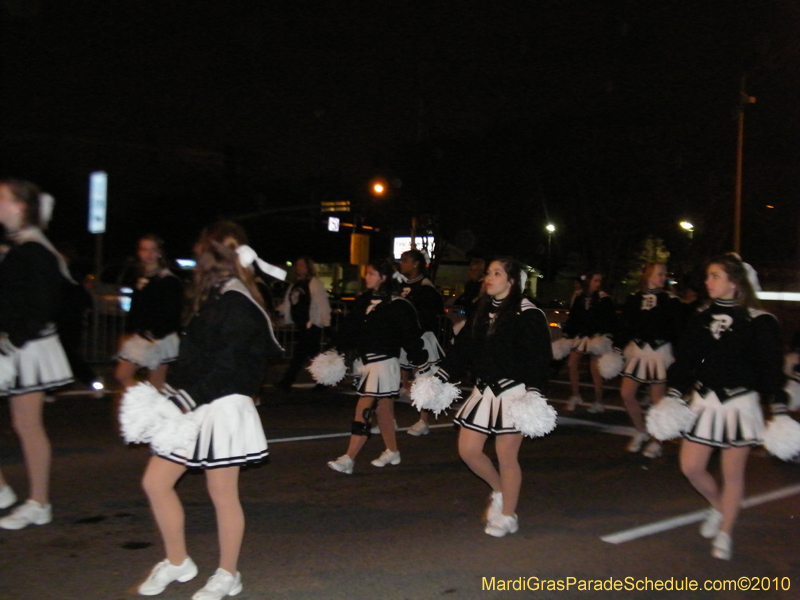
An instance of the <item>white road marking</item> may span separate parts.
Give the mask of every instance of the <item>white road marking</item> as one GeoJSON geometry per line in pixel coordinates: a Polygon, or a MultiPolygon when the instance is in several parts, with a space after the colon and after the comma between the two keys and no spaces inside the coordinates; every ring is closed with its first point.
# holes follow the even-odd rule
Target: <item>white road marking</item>
{"type": "MultiPolygon", "coordinates": [[[[699,522],[705,519],[707,514],[706,510],[700,510],[683,515],[641,526],[600,537],[602,541],[614,544],[619,544],[683,526],[699,522]]],[[[795,495],[800,494],[800,485],[794,485],[772,491],[745,499],[742,503],[742,508],[749,508],[795,495]]]]}

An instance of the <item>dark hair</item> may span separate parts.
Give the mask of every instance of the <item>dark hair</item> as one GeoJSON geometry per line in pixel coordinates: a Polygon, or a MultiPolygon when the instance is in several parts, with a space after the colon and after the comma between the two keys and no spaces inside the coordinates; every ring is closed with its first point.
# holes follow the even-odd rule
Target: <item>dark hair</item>
{"type": "Polygon", "coordinates": [[[487,261],[490,269],[492,262],[497,262],[501,265],[509,280],[513,282],[507,296],[501,302],[494,319],[490,321],[489,316],[492,306],[492,297],[482,290],[473,324],[473,330],[485,328],[488,335],[494,333],[498,324],[509,315],[517,311],[523,298],[522,288],[520,284],[521,280],[522,268],[519,262],[512,257],[504,256],[487,261]]]}
{"type": "Polygon", "coordinates": [[[159,252],[158,263],[160,268],[165,268],[168,266],[168,262],[164,256],[164,241],[161,237],[154,233],[149,233],[139,237],[137,241],[137,252],[138,250],[138,244],[143,241],[151,241],[155,243],[159,252]]]}
{"type": "Polygon", "coordinates": [[[415,249],[411,249],[406,251],[401,254],[401,259],[406,256],[411,257],[414,262],[418,263],[418,272],[424,276],[427,276],[427,266],[425,256],[421,251],[415,249]]]}
{"type": "Polygon", "coordinates": [[[40,198],[42,191],[39,186],[29,181],[10,178],[0,179],[0,185],[6,185],[17,200],[25,205],[23,220],[23,224],[28,225],[33,225],[45,229],[48,224],[41,221],[40,208],[40,198]]]}
{"type": "Polygon", "coordinates": [[[583,293],[588,293],[589,288],[591,281],[595,275],[599,275],[603,280],[604,274],[597,270],[588,271],[583,277],[582,282],[583,293]]]}
{"type": "Polygon", "coordinates": [[[317,269],[316,264],[309,256],[303,255],[295,259],[295,264],[301,260],[305,262],[307,270],[308,277],[315,277],[317,274],[317,269]]]}
{"type": "Polygon", "coordinates": [[[666,263],[659,261],[647,261],[643,266],[642,272],[639,279],[639,287],[641,291],[648,291],[649,280],[652,274],[657,266],[662,265],[666,268],[666,263]]]}
{"type": "Polygon", "coordinates": [[[252,273],[241,265],[236,250],[207,236],[205,232],[194,246],[197,263],[195,268],[193,282],[188,294],[190,299],[189,316],[197,312],[202,305],[208,298],[215,286],[232,277],[236,277],[243,282],[259,305],[263,308],[264,304],[263,299],[257,288],[252,273]]]}
{"type": "Polygon", "coordinates": [[[240,245],[245,245],[249,244],[247,233],[240,225],[232,221],[219,221],[207,227],[203,232],[202,236],[234,248],[240,245]]]}
{"type": "Polygon", "coordinates": [[[716,256],[706,262],[706,271],[712,265],[718,265],[724,270],[727,275],[729,280],[736,285],[735,298],[740,306],[747,308],[760,308],[760,304],[757,297],[753,286],[748,278],[748,273],[744,263],[739,256],[733,253],[728,253],[716,256]]]}
{"type": "Polygon", "coordinates": [[[396,291],[396,282],[394,278],[395,273],[395,269],[392,261],[384,259],[374,259],[366,264],[366,267],[370,267],[385,278],[377,291],[377,294],[389,296],[393,295],[396,291]]]}

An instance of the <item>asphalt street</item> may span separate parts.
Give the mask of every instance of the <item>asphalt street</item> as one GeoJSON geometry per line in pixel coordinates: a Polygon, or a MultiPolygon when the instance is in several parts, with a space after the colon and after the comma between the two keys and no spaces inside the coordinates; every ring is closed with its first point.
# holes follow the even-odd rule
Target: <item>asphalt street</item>
{"type": "MultiPolygon", "coordinates": [[[[244,588],[240,599],[487,599],[522,596],[536,598],[800,598],[800,468],[755,450],[748,465],[747,502],[735,531],[733,561],[722,561],[709,556],[710,544],[696,532],[703,502],[677,469],[677,444],[667,444],[664,456],[653,461],[623,451],[631,431],[616,392],[608,391],[609,410],[600,414],[562,412],[567,389],[555,383],[548,394],[563,415],[555,432],[542,439],[524,441],[520,457],[524,478],[519,510],[520,532],[500,539],[485,535],[480,518],[490,490],[466,468],[457,455],[453,412],[440,418],[429,435],[415,439],[402,431],[417,420],[412,406],[396,402],[402,464],[378,469],[369,464],[383,449],[379,435],[368,441],[351,476],[332,472],[325,463],[344,453],[355,399],[343,390],[316,392],[306,384],[287,395],[266,387],[259,410],[270,444],[270,462],[242,472],[240,488],[248,524],[240,562],[244,588]],[[700,591],[682,591],[695,580],[700,591]],[[728,590],[701,591],[706,585],[728,590]],[[657,584],[668,586],[666,591],[653,591],[657,584]],[[607,589],[582,591],[588,585],[607,589]]],[[[136,587],[164,553],[140,483],[149,449],[125,446],[117,432],[112,399],[63,394],[46,407],[46,422],[54,447],[52,490],[54,522],[17,531],[0,531],[0,596],[3,600],[124,599],[136,597],[136,587]]],[[[201,572],[197,579],[184,584],[174,583],[160,597],[166,600],[188,599],[216,569],[217,549],[214,515],[201,473],[189,473],[178,485],[186,510],[188,547],[201,572]]],[[[9,482],[21,495],[27,491],[21,454],[10,424],[6,400],[0,400],[0,463],[9,482]]]]}

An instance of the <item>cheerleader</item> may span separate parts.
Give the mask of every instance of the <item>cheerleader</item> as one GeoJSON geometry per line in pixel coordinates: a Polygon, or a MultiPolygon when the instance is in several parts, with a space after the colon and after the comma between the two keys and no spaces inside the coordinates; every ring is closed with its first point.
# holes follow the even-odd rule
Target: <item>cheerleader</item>
{"type": "Polygon", "coordinates": [[[402,349],[411,365],[424,365],[428,356],[422,341],[422,331],[411,303],[393,293],[394,271],[392,263],[375,261],[366,266],[365,278],[367,290],[359,296],[335,340],[336,348],[341,351],[356,350],[358,354],[356,373],[359,377],[357,388],[359,396],[347,452],[327,465],[332,469],[350,475],[353,471],[354,461],[370,434],[370,421],[372,410],[376,413],[379,428],[386,450],[370,464],[377,467],[400,464],[401,458],[397,445],[394,423],[394,400],[400,391],[400,353],[402,349]]]}
{"type": "Polygon", "coordinates": [[[497,538],[518,531],[517,505],[523,477],[517,455],[524,435],[512,425],[510,408],[515,398],[544,389],[552,356],[547,316],[522,295],[523,280],[520,265],[511,258],[499,258],[490,263],[484,278],[484,290],[473,318],[458,334],[454,347],[443,360],[435,376],[444,381],[450,380],[450,374],[460,373],[468,369],[476,376],[476,384],[471,394],[456,415],[455,423],[460,426],[458,446],[460,456],[472,471],[486,482],[492,489],[486,514],[486,533],[497,538]],[[483,450],[488,436],[494,436],[499,472],[483,450]]]}
{"type": "MultiPolygon", "coordinates": [[[[640,292],[630,295],[622,310],[619,329],[614,337],[615,348],[622,349],[625,362],[621,375],[621,397],[636,430],[625,450],[638,453],[649,439],[641,407],[636,397],[640,384],[648,385],[650,396],[655,404],[665,395],[667,370],[673,362],[672,343],[675,337],[683,311],[682,305],[679,299],[664,289],[667,278],[666,264],[656,262],[647,262],[644,267],[640,280],[640,292]]],[[[662,452],[660,443],[653,439],[646,447],[643,453],[647,458],[657,458],[662,452]]]]}
{"type": "Polygon", "coordinates": [[[180,321],[183,295],[183,287],[179,278],[167,268],[167,264],[163,256],[163,240],[153,234],[148,234],[138,240],[137,251],[138,262],[130,310],[126,323],[126,335],[120,347],[115,375],[116,380],[126,388],[136,384],[136,372],[143,368],[148,368],[148,381],[159,390],[163,386],[169,364],[175,361],[178,355],[180,321]]]}
{"type": "MultiPolygon", "coordinates": [[[[42,414],[45,391],[73,381],[69,364],[58,337],[54,321],[58,313],[63,280],[71,280],[65,263],[41,231],[49,222],[54,200],[30,182],[11,179],[0,180],[0,223],[4,227],[11,247],[0,265],[0,395],[10,396],[10,407],[13,426],[20,440],[29,484],[28,500],[0,521],[0,527],[11,530],[21,529],[31,524],[42,525],[52,521],[52,511],[49,499],[49,481],[51,461],[51,446],[43,424],[42,414]]],[[[14,505],[17,497],[0,472],[0,508],[4,509],[14,505]]]]}
{"type": "MultiPolygon", "coordinates": [[[[154,432],[175,423],[175,428],[157,441],[155,432],[149,440],[154,453],[144,472],[143,485],[165,545],[166,558],[155,566],[138,590],[141,595],[158,595],[173,581],[185,582],[197,576],[197,567],[187,553],[184,526],[184,510],[175,489],[176,484],[189,467],[205,469],[208,490],[215,509],[220,550],[219,567],[204,587],[193,596],[193,600],[216,600],[241,592],[242,584],[237,565],[244,532],[244,516],[238,493],[238,476],[243,466],[259,462],[267,456],[267,441],[252,398],[260,389],[266,357],[280,351],[250,272],[238,258],[236,250],[205,237],[196,246],[197,264],[191,297],[193,313],[183,333],[180,354],[164,388],[170,400],[158,397],[179,416],[168,418],[156,417],[144,427],[132,417],[141,398],[156,391],[146,383],[130,388],[123,399],[120,417],[126,438],[131,441],[133,428],[154,432]],[[194,436],[177,435],[177,423],[195,423],[194,436]]],[[[158,410],[143,411],[145,418],[164,413],[158,410]]]]}
{"type": "MultiPolygon", "coordinates": [[[[400,295],[408,300],[415,307],[423,333],[424,346],[428,354],[428,360],[421,368],[437,364],[445,354],[436,338],[440,327],[440,320],[445,314],[443,298],[434,285],[425,275],[425,255],[418,250],[409,250],[401,254],[400,273],[406,280],[400,287],[400,295]]],[[[408,429],[407,434],[414,436],[427,435],[430,431],[428,423],[428,411],[422,410],[420,414],[420,420],[408,429]]],[[[402,372],[403,390],[407,395],[414,366],[401,354],[400,360],[402,372]]]]}
{"type": "Polygon", "coordinates": [[[759,398],[770,404],[774,415],[786,412],[785,399],[781,333],[779,323],[773,315],[759,310],[753,284],[748,277],[749,266],[733,253],[714,257],[707,265],[705,282],[711,304],[690,321],[676,348],[675,361],[668,371],[669,396],[676,397],[691,390],[691,409],[696,417],[693,427],[685,433],[680,450],[681,470],[698,492],[706,498],[711,506],[700,530],[702,536],[712,540],[712,556],[726,560],[732,557],[732,534],[744,493],[746,463],[752,446],[762,444],[764,424],[759,398]],[[706,467],[715,448],[721,448],[722,486],[718,484],[706,467]]]}
{"type": "Polygon", "coordinates": [[[592,344],[604,341],[600,338],[610,337],[614,329],[615,315],[615,307],[609,295],[602,291],[603,275],[594,271],[585,277],[581,292],[574,296],[568,318],[563,328],[564,336],[572,341],[572,347],[568,357],[568,367],[571,391],[566,410],[574,411],[581,402],[580,387],[579,364],[583,356],[591,355],[590,370],[594,386],[594,403],[588,410],[592,413],[604,412],[603,393],[603,379],[598,367],[599,356],[602,352],[593,349],[592,344]]]}

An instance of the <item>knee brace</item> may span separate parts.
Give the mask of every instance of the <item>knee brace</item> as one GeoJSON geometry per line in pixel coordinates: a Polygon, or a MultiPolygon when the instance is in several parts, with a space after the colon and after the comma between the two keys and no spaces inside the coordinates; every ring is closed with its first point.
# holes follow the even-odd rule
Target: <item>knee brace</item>
{"type": "Polygon", "coordinates": [[[371,427],[369,422],[365,422],[353,421],[351,431],[352,435],[360,436],[371,437],[371,427]]]}

